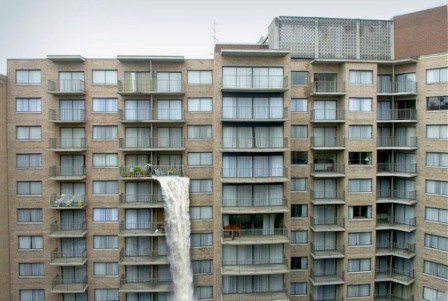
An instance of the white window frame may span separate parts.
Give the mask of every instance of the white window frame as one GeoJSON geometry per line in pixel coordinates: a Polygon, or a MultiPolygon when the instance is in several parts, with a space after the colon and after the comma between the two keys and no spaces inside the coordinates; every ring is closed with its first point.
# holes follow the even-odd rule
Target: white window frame
{"type": "Polygon", "coordinates": [[[42,111],[42,107],[41,98],[27,98],[19,97],[21,98],[16,98],[16,113],[21,114],[26,113],[30,113],[34,114],[43,112],[42,111]],[[30,108],[32,107],[36,107],[36,110],[31,110],[30,108]],[[20,110],[18,109],[22,107],[22,106],[26,109],[20,110]],[[36,103],[35,104],[31,106],[31,105],[34,101],[36,103]],[[23,104],[18,104],[23,101],[23,104]]]}
{"type": "Polygon", "coordinates": [[[42,141],[42,130],[41,126],[16,126],[16,141],[42,141]],[[19,139],[18,134],[19,129],[27,130],[27,139],[19,139]],[[38,137],[31,137],[32,131],[32,129],[37,130],[39,130],[35,133],[38,134],[38,137]]]}
{"type": "Polygon", "coordinates": [[[95,168],[114,168],[118,167],[118,154],[116,153],[93,153],[92,158],[92,167],[95,168]],[[101,160],[103,164],[99,165],[95,165],[95,161],[99,161],[97,160],[101,160]],[[111,165],[110,161],[115,162],[117,163],[113,165],[111,165]],[[109,158],[113,157],[116,158],[112,160],[109,158]]]}
{"type": "Polygon", "coordinates": [[[448,125],[446,124],[430,124],[426,125],[426,139],[431,140],[444,140],[448,139],[448,125]],[[436,132],[437,136],[433,136],[433,134],[429,135],[430,129],[432,129],[436,132]],[[440,134],[445,133],[443,132],[447,133],[447,136],[445,137],[440,134]]]}
{"type": "Polygon", "coordinates": [[[373,71],[371,70],[349,70],[349,84],[352,85],[369,85],[373,84],[373,71]],[[364,78],[363,80],[363,75],[366,76],[367,74],[371,75],[367,78],[366,82],[364,78]]]}
{"type": "Polygon", "coordinates": [[[23,69],[19,70],[16,70],[16,74],[15,81],[16,85],[41,85],[42,80],[41,75],[41,70],[39,69],[23,69]],[[18,78],[18,74],[21,72],[26,73],[27,81],[25,82],[19,83],[18,78]],[[39,74],[38,75],[37,80],[34,82],[30,82],[31,76],[30,78],[31,73],[39,74]]]}
{"type": "Polygon", "coordinates": [[[213,162],[213,153],[211,152],[189,152],[187,156],[188,156],[188,166],[193,167],[208,167],[212,166],[213,162]]]}
{"type": "Polygon", "coordinates": [[[213,100],[214,99],[205,97],[201,98],[197,97],[199,98],[188,98],[187,103],[187,111],[190,113],[209,113],[213,111],[213,100]],[[199,110],[193,109],[194,104],[192,103],[198,100],[198,104],[199,110]]]}
{"type": "Polygon", "coordinates": [[[372,193],[372,179],[349,179],[349,193],[372,193]],[[370,182],[369,187],[370,185],[370,190],[361,190],[361,183],[364,183],[362,182],[368,183],[366,182],[370,182]],[[356,190],[352,190],[351,183],[355,183],[356,182],[357,189],[356,190]]]}
{"type": "Polygon", "coordinates": [[[448,237],[426,233],[424,235],[424,247],[431,249],[440,251],[444,252],[448,252],[448,237]]]}
{"type": "Polygon", "coordinates": [[[369,140],[373,139],[373,129],[372,125],[350,125],[349,128],[349,139],[352,140],[369,140]],[[367,133],[370,133],[370,136],[365,136],[364,138],[364,133],[367,129],[367,133]]]}
{"type": "Polygon", "coordinates": [[[114,141],[118,139],[118,128],[119,127],[110,125],[106,126],[105,126],[96,125],[92,126],[92,140],[97,141],[114,141]],[[106,132],[105,131],[108,127],[111,135],[113,136],[109,137],[105,137],[106,132]],[[100,131],[98,132],[96,134],[96,131],[100,131]]]}
{"type": "Polygon", "coordinates": [[[108,114],[113,113],[113,114],[118,112],[118,99],[113,97],[108,98],[104,97],[93,97],[92,100],[92,112],[95,113],[104,113],[108,114]]]}
{"type": "Polygon", "coordinates": [[[448,67],[440,67],[442,68],[437,68],[427,69],[426,72],[426,83],[427,85],[436,84],[447,83],[448,81],[448,67]],[[430,82],[428,79],[428,76],[430,72],[434,72],[434,78],[435,80],[430,82]],[[445,77],[445,80],[443,80],[443,77],[445,77]],[[441,74],[442,76],[442,81],[441,78],[441,74]]]}
{"type": "Polygon", "coordinates": [[[118,81],[118,74],[117,70],[111,69],[96,69],[92,70],[92,85],[117,85],[118,81]],[[100,74],[98,73],[104,73],[104,81],[100,82],[95,82],[95,73],[97,73],[99,77],[100,74]],[[108,82],[108,74],[111,74],[114,73],[114,79],[116,79],[111,81],[113,82],[108,82]]]}
{"type": "Polygon", "coordinates": [[[210,70],[188,70],[188,85],[212,85],[213,83],[213,72],[210,70]],[[197,82],[193,82],[190,75],[194,75],[192,74],[194,73],[199,75],[199,81],[197,82]],[[203,77],[206,73],[208,75],[206,76],[203,81],[203,77]],[[205,81],[205,79],[210,79],[210,81],[205,81]]]}
{"type": "Polygon", "coordinates": [[[103,208],[93,208],[92,211],[92,221],[95,223],[114,223],[118,222],[118,208],[114,208],[108,207],[110,208],[101,207],[103,208]],[[106,218],[99,218],[100,216],[98,215],[102,214],[101,215],[106,218]]]}
{"type": "Polygon", "coordinates": [[[372,112],[373,108],[373,99],[367,97],[363,98],[359,97],[353,97],[349,98],[349,112],[369,113],[372,112]],[[367,111],[364,107],[365,103],[368,103],[368,109],[367,111]]]}

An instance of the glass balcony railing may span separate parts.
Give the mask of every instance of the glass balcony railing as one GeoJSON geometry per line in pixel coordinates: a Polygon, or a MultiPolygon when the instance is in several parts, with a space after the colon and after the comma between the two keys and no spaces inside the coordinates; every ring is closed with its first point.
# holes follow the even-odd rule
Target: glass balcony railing
{"type": "Polygon", "coordinates": [[[417,137],[413,136],[414,137],[398,136],[378,136],[377,141],[377,147],[395,147],[412,148],[416,148],[417,146],[417,137]]]}
{"type": "Polygon", "coordinates": [[[62,80],[56,81],[49,80],[48,83],[48,92],[52,94],[84,94],[85,92],[85,84],[84,80],[76,79],[64,79],[66,80],[60,79],[62,80]]]}
{"type": "Polygon", "coordinates": [[[343,174],[345,173],[344,164],[342,163],[312,163],[311,166],[311,172],[317,174],[335,174],[333,173],[343,174]]]}
{"type": "Polygon", "coordinates": [[[377,93],[380,94],[413,94],[417,93],[417,82],[413,81],[408,81],[404,82],[385,82],[377,86],[377,93]]]}
{"type": "Polygon", "coordinates": [[[68,177],[73,178],[71,177],[78,178],[78,177],[82,178],[86,176],[86,167],[84,166],[51,166],[49,169],[49,177],[52,178],[64,177],[68,177]]]}
{"type": "Polygon", "coordinates": [[[395,189],[378,189],[377,192],[377,199],[394,199],[401,200],[399,199],[410,201],[416,201],[416,192],[415,190],[395,189]]]}
{"type": "Polygon", "coordinates": [[[72,110],[74,109],[62,109],[58,111],[51,109],[49,109],[49,121],[53,122],[66,123],[84,123],[86,120],[86,114],[84,109],[72,110]]]}
{"type": "Polygon", "coordinates": [[[388,110],[381,110],[377,111],[377,120],[380,121],[417,121],[417,110],[415,109],[392,109],[388,110]]]}
{"type": "Polygon", "coordinates": [[[416,224],[416,218],[404,218],[392,216],[384,215],[379,215],[377,218],[377,227],[392,227],[397,226],[406,230],[411,230],[415,228],[416,224]]]}
{"type": "Polygon", "coordinates": [[[314,122],[327,122],[344,121],[345,119],[345,112],[344,110],[340,110],[320,109],[314,109],[312,110],[311,111],[311,121],[314,122]]]}
{"type": "Polygon", "coordinates": [[[77,150],[81,151],[85,150],[86,146],[86,139],[84,138],[50,138],[49,141],[49,149],[56,150],[71,150],[69,151],[77,150]]]}
{"type": "Polygon", "coordinates": [[[313,94],[320,94],[318,93],[327,94],[341,94],[345,93],[345,82],[333,81],[314,81],[313,84],[313,94]]]}
{"type": "Polygon", "coordinates": [[[316,136],[312,136],[311,139],[311,146],[315,148],[341,148],[345,147],[345,139],[342,137],[332,137],[316,136]]]}
{"type": "Polygon", "coordinates": [[[377,166],[377,172],[380,173],[403,173],[412,174],[416,173],[417,164],[415,163],[378,163],[377,166]]]}
{"type": "Polygon", "coordinates": [[[64,194],[58,195],[54,194],[50,196],[50,206],[51,208],[62,209],[80,209],[85,208],[85,207],[87,203],[85,194],[81,195],[74,195],[64,194]]]}

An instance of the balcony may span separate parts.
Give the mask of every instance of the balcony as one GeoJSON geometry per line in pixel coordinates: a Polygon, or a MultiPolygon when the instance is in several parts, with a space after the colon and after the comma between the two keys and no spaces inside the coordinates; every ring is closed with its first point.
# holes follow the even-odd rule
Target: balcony
{"type": "Polygon", "coordinates": [[[332,96],[345,95],[345,82],[335,81],[314,81],[313,83],[313,87],[311,95],[315,95],[332,96]]]}
{"type": "Polygon", "coordinates": [[[86,236],[87,232],[87,227],[86,222],[72,223],[60,223],[60,225],[57,221],[50,223],[50,237],[59,238],[78,238],[86,236]]]}
{"type": "Polygon", "coordinates": [[[180,138],[158,137],[154,138],[131,138],[119,138],[119,147],[121,151],[128,151],[135,152],[142,151],[140,152],[157,151],[185,151],[184,139],[180,138]]]}
{"type": "Polygon", "coordinates": [[[51,286],[51,292],[54,293],[64,293],[62,294],[71,293],[84,293],[87,289],[88,285],[87,276],[82,277],[78,278],[62,278],[58,275],[57,275],[52,279],[51,286]]]}
{"type": "Polygon", "coordinates": [[[344,298],[341,297],[337,298],[336,297],[332,298],[314,296],[312,293],[310,296],[310,300],[313,301],[344,301],[344,298]]]}
{"type": "Polygon", "coordinates": [[[410,232],[414,231],[416,228],[416,218],[401,218],[392,216],[384,215],[386,216],[379,215],[377,218],[377,223],[376,228],[377,230],[381,230],[390,229],[403,231],[410,232]]]}
{"type": "Polygon", "coordinates": [[[248,244],[270,244],[285,243],[289,243],[288,233],[288,229],[284,228],[260,229],[242,229],[238,226],[232,225],[224,227],[223,232],[222,243],[231,245],[248,244]]]}
{"type": "Polygon", "coordinates": [[[70,153],[85,152],[86,150],[86,139],[84,138],[50,138],[49,141],[49,149],[50,151],[59,152],[66,152],[70,153]]]}
{"type": "Polygon", "coordinates": [[[125,293],[152,292],[168,292],[172,291],[172,286],[173,284],[171,279],[162,279],[147,277],[139,277],[134,279],[128,278],[124,275],[120,278],[120,285],[119,292],[125,293]]]}
{"type": "Polygon", "coordinates": [[[148,164],[144,166],[143,165],[139,166],[120,166],[119,170],[120,172],[120,178],[123,180],[128,180],[132,181],[139,180],[150,180],[154,176],[183,176],[183,165],[161,165],[153,166],[148,164]]]}
{"type": "Polygon", "coordinates": [[[313,163],[315,164],[311,164],[311,176],[316,177],[314,178],[321,177],[328,178],[343,177],[345,176],[344,165],[343,163],[313,163]]]}
{"type": "Polygon", "coordinates": [[[413,150],[417,149],[417,137],[394,136],[388,136],[386,137],[382,136],[378,136],[377,144],[377,148],[380,149],[386,149],[407,150],[413,150]]]}
{"type": "Polygon", "coordinates": [[[119,264],[126,265],[150,265],[148,264],[157,265],[165,265],[169,264],[168,258],[166,254],[160,256],[158,250],[149,250],[146,252],[132,251],[128,251],[123,248],[120,252],[120,259],[119,264]]]}
{"type": "Polygon", "coordinates": [[[417,110],[415,109],[393,109],[389,110],[379,111],[377,113],[377,121],[378,123],[383,122],[398,122],[402,123],[407,122],[417,122],[417,110]]]}
{"type": "Polygon", "coordinates": [[[221,84],[221,91],[224,92],[283,92],[289,90],[289,80],[287,76],[279,75],[223,75],[223,81],[221,84]]]}
{"type": "Polygon", "coordinates": [[[153,95],[157,94],[162,95],[184,95],[184,88],[183,84],[181,80],[160,80],[160,78],[157,82],[150,80],[118,80],[118,94],[125,96],[136,96],[153,95]]]}
{"type": "Polygon", "coordinates": [[[87,252],[85,248],[84,250],[71,255],[69,252],[61,252],[57,250],[59,249],[55,249],[51,254],[51,258],[50,265],[61,266],[80,266],[84,265],[87,261],[87,252]]]}
{"type": "Polygon", "coordinates": [[[377,166],[377,176],[390,176],[409,177],[413,177],[417,176],[416,172],[416,168],[417,164],[415,163],[378,163],[377,166]]]}
{"type": "Polygon", "coordinates": [[[316,123],[341,123],[345,122],[345,111],[343,110],[318,109],[313,109],[312,111],[311,109],[311,122],[316,123]]]}
{"type": "Polygon", "coordinates": [[[311,190],[311,203],[315,204],[316,205],[321,205],[344,204],[345,202],[344,195],[344,191],[336,190],[311,190]]]}
{"type": "Polygon", "coordinates": [[[162,195],[158,194],[125,194],[121,193],[119,196],[119,207],[124,208],[163,208],[163,202],[162,195]]]}
{"type": "Polygon", "coordinates": [[[60,80],[56,82],[51,80],[48,81],[48,93],[51,94],[58,96],[80,96],[85,95],[85,84],[84,80],[74,79],[67,79],[65,80],[60,80]]]}
{"type": "Polygon", "coordinates": [[[311,139],[311,149],[316,150],[344,150],[345,148],[345,141],[344,137],[328,137],[316,136],[312,136],[311,139]]]}
{"type": "Polygon", "coordinates": [[[344,272],[335,270],[333,271],[328,270],[320,272],[317,272],[312,269],[311,268],[310,275],[310,279],[312,283],[314,286],[327,285],[333,285],[344,284],[344,272]]]}
{"type": "Polygon", "coordinates": [[[285,121],[288,115],[288,108],[281,106],[265,106],[255,105],[253,106],[223,106],[222,111],[222,121],[227,122],[233,121],[236,122],[274,122],[285,121]]]}
{"type": "Polygon", "coordinates": [[[286,258],[280,258],[278,259],[262,259],[240,260],[223,260],[221,269],[222,275],[264,275],[283,274],[289,272],[288,266],[286,258]]]}
{"type": "Polygon", "coordinates": [[[151,222],[131,223],[127,223],[122,221],[119,225],[119,236],[135,237],[136,236],[165,236],[165,222],[151,222]]]}
{"type": "Polygon", "coordinates": [[[397,83],[399,82],[391,83],[383,83],[382,85],[378,85],[377,90],[377,94],[380,96],[398,96],[417,95],[417,82],[411,81],[405,81],[407,82],[403,82],[397,83]]]}
{"type": "Polygon", "coordinates": [[[385,242],[387,243],[377,243],[376,246],[376,256],[395,256],[404,258],[409,259],[415,256],[415,244],[407,244],[403,246],[403,245],[395,243],[389,242],[385,242]]]}
{"type": "Polygon", "coordinates": [[[329,218],[315,218],[311,216],[310,218],[311,220],[311,229],[316,232],[339,231],[344,231],[345,229],[344,218],[339,218],[335,217],[329,218]]]}
{"type": "Polygon", "coordinates": [[[261,288],[252,288],[254,289],[248,288],[247,290],[241,289],[232,289],[224,290],[223,288],[223,293],[221,297],[221,301],[289,301],[289,293],[286,288],[279,290],[272,291],[265,287],[261,288]]]}
{"type": "Polygon", "coordinates": [[[50,180],[61,181],[81,181],[86,179],[87,178],[85,166],[51,166],[49,169],[49,178],[50,180]]]}
{"type": "Polygon", "coordinates": [[[311,256],[315,259],[341,258],[344,258],[345,252],[345,248],[343,244],[334,244],[330,243],[318,244],[311,243],[311,256]]]}
{"type": "Polygon", "coordinates": [[[86,195],[66,195],[64,194],[60,195],[52,194],[54,195],[50,195],[50,208],[53,209],[57,209],[61,210],[68,209],[72,210],[75,209],[85,209],[87,204],[86,197],[86,195]]]}
{"type": "Polygon", "coordinates": [[[416,199],[416,191],[414,190],[406,190],[402,189],[398,190],[390,189],[381,189],[383,190],[378,189],[377,192],[376,199],[377,197],[377,203],[395,203],[407,205],[411,205],[416,204],[417,200],[416,199]]]}
{"type": "Polygon", "coordinates": [[[375,277],[375,281],[379,282],[384,281],[390,281],[402,284],[407,286],[413,283],[414,281],[415,276],[414,274],[414,270],[408,271],[401,270],[390,268],[377,268],[376,271],[375,277]]]}
{"type": "Polygon", "coordinates": [[[225,198],[222,203],[221,213],[226,214],[241,214],[246,213],[250,214],[259,213],[275,213],[288,212],[289,210],[286,205],[286,199],[282,197],[278,198],[271,197],[265,196],[267,197],[263,199],[255,198],[241,199],[243,198],[233,199],[225,198]]]}
{"type": "Polygon", "coordinates": [[[387,293],[385,294],[375,294],[374,300],[377,301],[414,301],[414,296],[412,295],[408,297],[399,296],[387,293]]]}
{"type": "Polygon", "coordinates": [[[147,109],[129,109],[119,110],[119,121],[123,123],[137,124],[140,123],[184,123],[185,121],[183,111],[182,109],[178,109],[172,108],[173,109],[155,108],[149,108],[147,109]]]}
{"type": "Polygon", "coordinates": [[[81,109],[76,110],[70,109],[62,109],[58,111],[51,109],[49,109],[49,113],[48,117],[50,122],[57,124],[82,124],[86,122],[86,115],[85,110],[81,109]]]}
{"type": "Polygon", "coordinates": [[[249,137],[245,138],[229,137],[222,137],[222,152],[274,152],[283,151],[287,150],[288,146],[288,139],[283,137],[249,137]]]}
{"type": "Polygon", "coordinates": [[[286,167],[272,168],[222,168],[222,183],[263,183],[280,182],[284,182],[288,181],[287,177],[288,175],[288,171],[286,167]]]}

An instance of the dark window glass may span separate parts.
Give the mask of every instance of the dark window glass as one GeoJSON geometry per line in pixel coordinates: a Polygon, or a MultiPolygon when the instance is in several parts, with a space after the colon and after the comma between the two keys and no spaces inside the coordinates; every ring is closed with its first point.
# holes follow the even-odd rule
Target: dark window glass
{"type": "Polygon", "coordinates": [[[292,71],[291,74],[292,85],[307,85],[308,81],[308,72],[300,71],[292,71]]]}
{"type": "Polygon", "coordinates": [[[349,163],[352,165],[371,165],[372,159],[372,153],[368,152],[349,152],[349,163]]]}
{"type": "Polygon", "coordinates": [[[296,218],[303,217],[307,217],[307,205],[303,204],[298,204],[296,205],[292,205],[291,208],[291,217],[296,218]]]}
{"type": "Polygon", "coordinates": [[[292,152],[291,155],[291,164],[294,165],[307,165],[308,163],[308,152],[304,151],[299,151],[297,152],[292,152]]]}
{"type": "Polygon", "coordinates": [[[448,110],[448,96],[442,96],[438,97],[428,97],[427,100],[427,110],[430,111],[444,110],[448,110]]]}

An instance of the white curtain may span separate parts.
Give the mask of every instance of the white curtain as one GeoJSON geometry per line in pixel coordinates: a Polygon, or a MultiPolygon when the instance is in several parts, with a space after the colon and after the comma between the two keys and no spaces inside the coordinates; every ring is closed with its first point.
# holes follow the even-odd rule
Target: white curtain
{"type": "Polygon", "coordinates": [[[85,105],[84,100],[60,100],[59,107],[59,116],[60,120],[74,121],[79,120],[84,120],[85,118],[85,105]]]}
{"type": "Polygon", "coordinates": [[[252,68],[243,68],[241,67],[236,69],[237,77],[237,88],[251,88],[253,87],[252,78],[252,68]]]}
{"type": "Polygon", "coordinates": [[[269,68],[253,68],[253,87],[256,88],[268,88],[270,87],[270,83],[269,68]]]}
{"type": "Polygon", "coordinates": [[[239,97],[237,100],[237,106],[236,115],[238,119],[252,119],[253,117],[252,106],[253,106],[252,102],[252,98],[244,97],[239,97]]]}
{"type": "Polygon", "coordinates": [[[126,255],[129,256],[149,256],[151,251],[151,247],[150,238],[148,237],[127,237],[125,243],[125,247],[126,255]]]}
{"type": "Polygon", "coordinates": [[[237,106],[237,98],[235,97],[223,97],[223,110],[222,114],[223,118],[236,118],[237,114],[237,112],[239,109],[237,106]]]}
{"type": "Polygon", "coordinates": [[[283,98],[281,97],[271,97],[270,100],[270,108],[269,117],[272,118],[283,118],[287,116],[283,116],[283,98]]]}
{"type": "Polygon", "coordinates": [[[253,117],[262,119],[265,118],[269,118],[270,109],[269,102],[269,98],[263,97],[255,97],[253,100],[253,117]]]}

